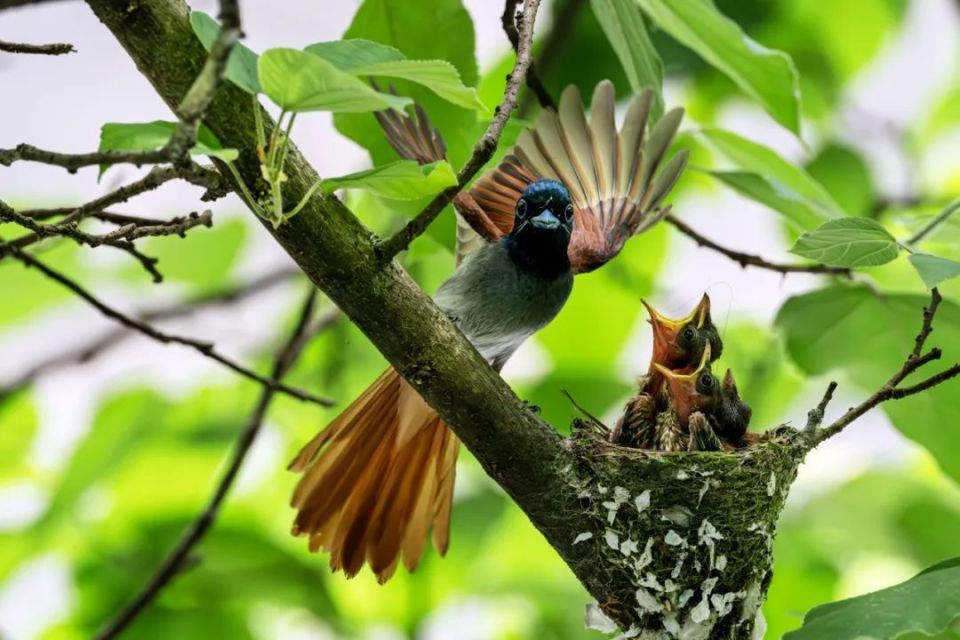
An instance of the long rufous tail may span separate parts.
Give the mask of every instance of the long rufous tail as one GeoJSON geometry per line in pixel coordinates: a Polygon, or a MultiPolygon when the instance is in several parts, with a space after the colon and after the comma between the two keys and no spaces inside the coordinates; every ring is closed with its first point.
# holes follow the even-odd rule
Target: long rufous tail
{"type": "Polygon", "coordinates": [[[354,577],[366,560],[382,584],[392,576],[401,558],[409,571],[413,571],[422,556],[431,525],[434,545],[443,556],[448,547],[450,517],[459,440],[441,419],[393,369],[388,369],[323,431],[310,441],[290,464],[289,470],[304,473],[292,496],[292,506],[298,510],[292,533],[308,537],[310,552],[323,548],[329,552],[331,568],[354,577]]]}

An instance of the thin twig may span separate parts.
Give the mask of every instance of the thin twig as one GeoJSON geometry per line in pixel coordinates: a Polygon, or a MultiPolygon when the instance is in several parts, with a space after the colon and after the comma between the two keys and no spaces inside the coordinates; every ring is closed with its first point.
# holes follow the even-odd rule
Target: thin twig
{"type": "Polygon", "coordinates": [[[22,43],[16,43],[0,41],[0,51],[17,54],[62,55],[72,53],[76,51],[72,44],[66,43],[59,43],[39,45],[22,43]]]}
{"type": "Polygon", "coordinates": [[[334,404],[332,400],[318,396],[302,389],[287,386],[274,379],[265,377],[215,351],[213,344],[195,339],[163,332],[147,323],[130,317],[104,303],[77,283],[46,265],[31,255],[11,245],[0,242],[0,249],[7,248],[15,258],[23,262],[26,266],[35,268],[46,276],[67,288],[93,306],[105,316],[114,320],[126,327],[164,344],[179,344],[190,348],[238,373],[242,376],[257,382],[266,387],[275,389],[298,399],[328,407],[334,404]]]}
{"type": "Polygon", "coordinates": [[[819,264],[789,264],[770,262],[758,256],[730,249],[722,246],[697,232],[673,215],[666,215],[665,220],[702,247],[716,251],[736,262],[745,268],[749,266],[765,269],[783,274],[794,273],[829,274],[851,277],[851,269],[840,267],[835,267],[819,264]]]}
{"type": "Polygon", "coordinates": [[[956,212],[960,209],[960,198],[949,204],[936,216],[926,225],[910,238],[906,242],[907,245],[915,245],[921,241],[941,224],[950,218],[956,212]]]}
{"type": "MultiPolygon", "coordinates": [[[[937,289],[933,288],[931,292],[931,303],[924,309],[921,329],[916,338],[914,347],[899,370],[877,391],[857,406],[851,408],[832,424],[816,433],[811,439],[810,446],[815,446],[839,433],[857,419],[883,402],[900,399],[916,394],[936,386],[960,375],[960,364],[955,364],[945,370],[909,387],[899,387],[900,383],[911,374],[930,362],[940,359],[942,354],[939,348],[933,348],[925,354],[921,354],[926,341],[933,329],[932,325],[941,297],[937,289]]],[[[818,409],[821,413],[830,399],[826,395],[818,409]]],[[[828,390],[828,395],[832,395],[832,391],[828,390]]]]}
{"type": "MultiPolygon", "coordinates": [[[[215,522],[222,504],[230,490],[260,430],[276,390],[272,388],[265,388],[235,445],[229,463],[206,506],[187,529],[174,548],[166,557],[154,574],[133,600],[94,637],[98,640],[109,640],[117,637],[144,611],[181,570],[186,560],[215,522]]],[[[313,286],[301,310],[296,327],[276,358],[271,376],[276,379],[282,378],[292,367],[312,335],[307,329],[315,302],[316,291],[313,286]]]]}
{"type": "MultiPolygon", "coordinates": [[[[531,71],[539,81],[560,56],[560,49],[571,41],[570,35],[577,23],[580,11],[587,5],[586,0],[565,0],[555,4],[550,28],[544,36],[537,56],[536,69],[531,71]]],[[[520,117],[525,117],[533,104],[532,94],[527,94],[521,101],[517,112],[520,117]]],[[[540,95],[534,92],[534,96],[539,100],[542,107],[550,106],[554,102],[544,103],[540,95]]]]}
{"type": "MultiPolygon", "coordinates": [[[[141,321],[151,323],[169,320],[191,314],[213,306],[232,304],[254,296],[277,285],[291,280],[302,273],[298,268],[285,266],[242,284],[208,293],[200,297],[154,308],[135,315],[141,321]]],[[[125,326],[116,326],[96,336],[79,346],[40,361],[0,388],[0,400],[29,385],[47,372],[74,364],[86,364],[121,344],[126,338],[136,334],[125,326]]]]}
{"type": "Polygon", "coordinates": [[[507,82],[502,102],[497,108],[493,119],[483,135],[474,147],[473,153],[458,173],[458,185],[445,191],[435,198],[412,220],[393,236],[377,244],[377,255],[383,263],[387,263],[399,253],[407,248],[414,239],[421,235],[439,214],[493,156],[497,148],[500,137],[516,105],[520,85],[525,77],[531,58],[531,48],[536,14],[541,0],[526,0],[519,26],[518,44],[515,64],[507,82]]]}
{"type": "MultiPolygon", "coordinates": [[[[536,64],[532,59],[526,73],[526,83],[528,87],[536,96],[541,106],[545,108],[555,108],[556,104],[549,92],[544,85],[536,69],[536,64]]],[[[519,43],[519,35],[516,25],[516,10],[517,0],[507,0],[501,19],[502,27],[514,51],[518,51],[519,43]]]]}
{"type": "Polygon", "coordinates": [[[831,381],[826,390],[823,397],[817,406],[808,413],[808,419],[805,428],[805,432],[812,433],[822,424],[826,408],[832,399],[835,391],[838,385],[836,381],[831,381]]]}

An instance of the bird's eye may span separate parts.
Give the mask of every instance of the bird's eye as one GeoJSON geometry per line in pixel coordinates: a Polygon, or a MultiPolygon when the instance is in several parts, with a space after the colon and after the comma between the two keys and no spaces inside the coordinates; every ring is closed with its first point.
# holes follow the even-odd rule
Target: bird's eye
{"type": "Polygon", "coordinates": [[[695,337],[695,331],[691,326],[687,325],[681,332],[680,336],[683,341],[688,342],[692,342],[695,337]]]}
{"type": "Polygon", "coordinates": [[[527,203],[525,199],[522,198],[518,200],[516,207],[516,218],[522,218],[526,216],[527,208],[527,203]]]}
{"type": "Polygon", "coordinates": [[[574,209],[572,204],[568,204],[564,211],[564,217],[565,221],[570,221],[573,217],[574,209]]]}
{"type": "Polygon", "coordinates": [[[710,391],[716,387],[717,381],[715,377],[709,372],[705,372],[698,378],[698,385],[702,391],[710,391]]]}

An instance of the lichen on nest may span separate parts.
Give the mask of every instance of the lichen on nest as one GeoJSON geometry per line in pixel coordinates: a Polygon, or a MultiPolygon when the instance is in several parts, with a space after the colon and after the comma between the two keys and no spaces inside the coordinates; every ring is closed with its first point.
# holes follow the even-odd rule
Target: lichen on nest
{"type": "Polygon", "coordinates": [[[577,420],[569,443],[577,461],[568,478],[580,497],[581,520],[588,525],[576,535],[576,545],[588,545],[596,562],[606,565],[611,587],[605,591],[619,596],[595,605],[622,629],[624,638],[681,638],[688,640],[720,638],[750,638],[755,628],[755,620],[771,578],[772,542],[779,516],[805,451],[803,434],[783,426],[749,447],[729,452],[661,452],[632,449],[611,444],[597,425],[577,420]]]}

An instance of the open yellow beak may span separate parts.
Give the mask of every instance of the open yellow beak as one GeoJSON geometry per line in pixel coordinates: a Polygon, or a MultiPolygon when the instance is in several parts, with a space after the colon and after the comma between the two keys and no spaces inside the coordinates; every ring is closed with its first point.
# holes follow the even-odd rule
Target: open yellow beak
{"type": "Polygon", "coordinates": [[[703,370],[709,366],[711,355],[711,348],[708,342],[705,348],[699,364],[694,371],[687,373],[671,370],[658,363],[654,363],[654,367],[663,375],[669,388],[672,405],[682,423],[686,424],[691,413],[695,411],[699,394],[696,390],[695,384],[698,377],[703,370]]]}
{"type": "Polygon", "coordinates": [[[653,348],[653,364],[666,364],[669,359],[671,347],[675,344],[677,335],[683,327],[692,322],[698,329],[702,328],[709,317],[710,311],[710,297],[705,293],[698,304],[687,316],[677,319],[667,317],[660,313],[644,300],[641,301],[650,315],[650,322],[652,326],[654,343],[653,348]]]}

